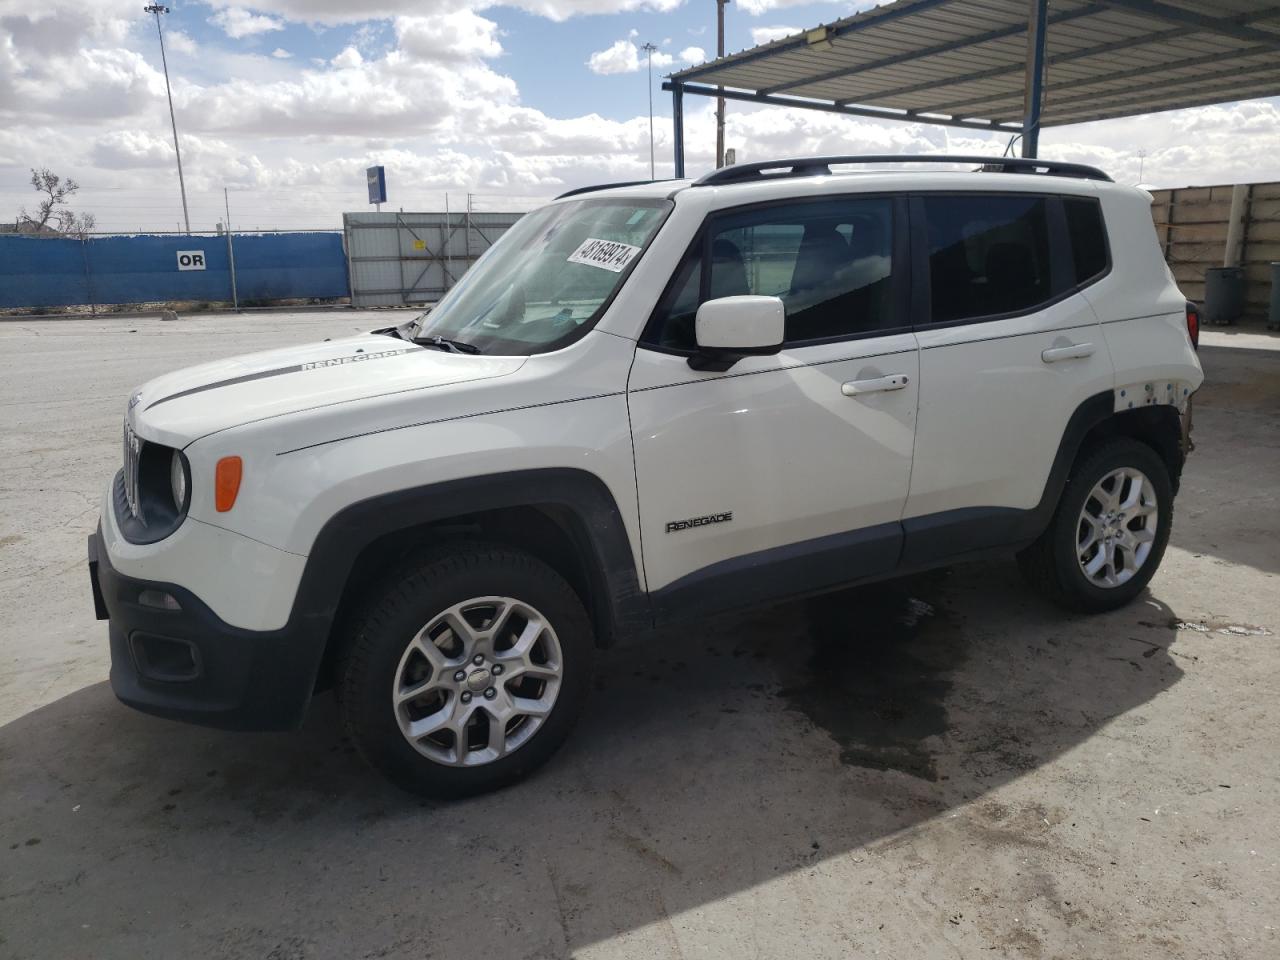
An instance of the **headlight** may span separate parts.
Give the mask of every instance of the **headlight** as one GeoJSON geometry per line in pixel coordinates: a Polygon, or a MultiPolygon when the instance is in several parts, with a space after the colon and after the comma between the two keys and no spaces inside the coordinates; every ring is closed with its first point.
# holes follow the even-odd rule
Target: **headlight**
{"type": "Polygon", "coordinates": [[[191,475],[189,463],[180,451],[161,444],[140,440],[136,445],[127,449],[132,451],[133,460],[126,459],[125,469],[117,475],[115,514],[122,534],[128,542],[137,544],[154,543],[172,534],[184,520],[191,500],[191,475]],[[136,512],[130,502],[128,485],[133,481],[137,507],[136,512]]]}
{"type": "Polygon", "coordinates": [[[171,488],[175,509],[179,513],[183,512],[187,504],[188,490],[188,479],[186,463],[180,451],[174,450],[171,457],[170,466],[170,478],[171,488]]]}

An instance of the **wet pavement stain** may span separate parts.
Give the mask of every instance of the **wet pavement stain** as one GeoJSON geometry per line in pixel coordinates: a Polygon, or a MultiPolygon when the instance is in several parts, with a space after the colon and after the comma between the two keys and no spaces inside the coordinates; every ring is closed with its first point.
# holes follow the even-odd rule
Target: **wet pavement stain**
{"type": "Polygon", "coordinates": [[[930,781],[938,780],[935,758],[926,741],[949,731],[949,721],[945,701],[952,688],[951,676],[966,656],[963,637],[938,603],[920,598],[938,596],[945,572],[852,590],[810,600],[806,605],[812,651],[804,676],[790,680],[780,693],[789,706],[830,735],[839,744],[841,761],[848,765],[880,770],[895,770],[930,781]]]}

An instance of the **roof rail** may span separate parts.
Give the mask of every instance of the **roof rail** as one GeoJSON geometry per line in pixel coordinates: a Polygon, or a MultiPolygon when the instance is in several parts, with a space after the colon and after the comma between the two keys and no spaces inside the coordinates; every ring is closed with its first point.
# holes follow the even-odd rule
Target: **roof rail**
{"type": "Polygon", "coordinates": [[[692,186],[708,186],[797,177],[830,175],[832,164],[937,163],[979,164],[979,172],[1027,173],[1080,178],[1112,182],[1110,177],[1099,169],[1088,165],[1031,158],[960,155],[929,154],[925,155],[866,155],[817,157],[786,159],[732,165],[715,170],[696,180],[692,186]]]}
{"type": "Polygon", "coordinates": [[[662,178],[653,180],[638,180],[607,183],[581,187],[572,189],[557,196],[554,200],[558,200],[582,194],[609,189],[651,184],[652,183],[667,182],[662,178]]]}

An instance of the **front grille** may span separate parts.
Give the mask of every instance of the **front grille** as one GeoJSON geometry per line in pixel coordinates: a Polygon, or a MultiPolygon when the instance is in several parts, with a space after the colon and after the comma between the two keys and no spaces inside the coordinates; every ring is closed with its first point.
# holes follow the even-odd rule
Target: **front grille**
{"type": "Polygon", "coordinates": [[[133,518],[145,524],[140,507],[138,487],[140,456],[144,442],[133,430],[126,420],[123,429],[123,467],[124,489],[128,508],[133,518]]]}

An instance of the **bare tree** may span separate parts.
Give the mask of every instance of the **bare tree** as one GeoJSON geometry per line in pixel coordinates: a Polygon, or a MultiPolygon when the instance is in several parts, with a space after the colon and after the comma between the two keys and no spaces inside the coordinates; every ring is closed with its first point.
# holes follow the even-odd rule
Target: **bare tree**
{"type": "Polygon", "coordinates": [[[79,190],[79,185],[72,177],[63,178],[46,168],[31,169],[30,184],[42,196],[35,215],[29,214],[24,206],[19,217],[19,221],[32,227],[38,233],[53,229],[66,234],[83,235],[93,229],[96,224],[94,214],[74,212],[69,205],[69,198],[79,190]]]}

